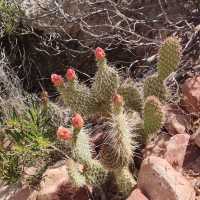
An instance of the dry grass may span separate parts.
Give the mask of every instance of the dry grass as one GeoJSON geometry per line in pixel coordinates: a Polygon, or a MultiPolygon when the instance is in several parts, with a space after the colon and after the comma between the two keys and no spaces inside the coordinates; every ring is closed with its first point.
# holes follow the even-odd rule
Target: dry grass
{"type": "Polygon", "coordinates": [[[16,74],[9,68],[9,64],[7,59],[4,53],[4,51],[1,51],[0,56],[0,116],[4,118],[8,118],[10,114],[13,110],[14,109],[18,112],[22,112],[26,107],[25,102],[24,104],[25,97],[25,93],[22,88],[20,82],[20,81],[16,74]]]}

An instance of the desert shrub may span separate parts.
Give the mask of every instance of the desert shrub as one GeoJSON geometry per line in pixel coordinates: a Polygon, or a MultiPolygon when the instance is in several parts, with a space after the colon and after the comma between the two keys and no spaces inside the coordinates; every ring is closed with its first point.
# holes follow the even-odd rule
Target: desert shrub
{"type": "Polygon", "coordinates": [[[17,22],[19,21],[19,17],[21,14],[21,12],[19,8],[15,3],[12,3],[5,0],[0,0],[0,31],[0,35],[3,36],[5,34],[9,34],[13,32],[15,30],[17,22]]]}
{"type": "Polygon", "coordinates": [[[34,97],[31,101],[29,97],[29,102],[25,102],[27,107],[24,112],[19,114],[13,110],[9,117],[2,124],[2,130],[1,134],[4,136],[1,147],[0,162],[0,171],[2,175],[0,178],[8,182],[18,181],[21,176],[22,176],[24,167],[36,166],[39,160],[42,165],[38,167],[43,169],[44,165],[50,164],[51,159],[51,155],[58,151],[63,151],[62,145],[58,142],[59,141],[55,142],[55,132],[60,123],[64,123],[63,118],[58,114],[58,110],[55,110],[55,106],[51,103],[47,104],[40,103],[39,98],[37,102],[34,97]],[[17,169],[15,173],[12,173],[13,168],[17,169]],[[6,141],[10,144],[7,146],[5,145],[6,141]]]}

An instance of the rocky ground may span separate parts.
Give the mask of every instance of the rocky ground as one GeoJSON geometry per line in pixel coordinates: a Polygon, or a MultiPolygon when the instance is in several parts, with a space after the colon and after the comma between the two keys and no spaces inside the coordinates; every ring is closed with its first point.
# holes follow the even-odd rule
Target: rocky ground
{"type": "MultiPolygon", "coordinates": [[[[93,50],[92,42],[107,47],[108,59],[119,68],[123,68],[122,73],[126,76],[130,76],[140,83],[155,70],[156,53],[159,45],[156,41],[160,41],[168,35],[176,35],[180,37],[183,48],[183,58],[179,69],[167,80],[167,84],[173,96],[163,108],[166,115],[165,123],[160,133],[156,136],[144,147],[139,147],[134,158],[137,178],[137,186],[126,200],[200,200],[200,123],[199,119],[200,107],[200,62],[199,58],[200,48],[200,15],[198,9],[191,1],[171,1],[161,1],[163,6],[160,6],[159,1],[144,1],[144,6],[141,6],[142,1],[135,6],[136,12],[134,18],[139,24],[136,28],[136,33],[140,35],[140,39],[135,35],[127,35],[122,43],[117,48],[114,44],[109,48],[107,40],[103,41],[97,41],[93,34],[97,34],[90,30],[90,34],[82,27],[73,26],[71,21],[65,27],[68,33],[85,42],[85,43],[69,45],[69,39],[64,36],[60,29],[54,36],[54,41],[51,40],[55,31],[54,26],[58,19],[62,18],[59,22],[60,27],[64,22],[62,17],[58,15],[55,20],[49,21],[48,15],[43,19],[32,21],[33,15],[41,14],[41,12],[33,2],[22,1],[22,7],[30,6],[26,11],[26,15],[31,19],[27,22],[37,30],[34,34],[18,35],[16,40],[14,36],[1,38],[1,42],[6,49],[6,54],[10,59],[11,67],[17,66],[24,67],[23,70],[18,72],[19,76],[24,78],[24,85],[31,79],[28,90],[32,92],[37,92],[41,90],[41,86],[50,91],[54,97],[56,91],[49,89],[49,79],[47,79],[55,68],[60,72],[63,72],[63,66],[70,64],[74,66],[82,75],[82,81],[89,78],[83,74],[93,75],[95,70],[92,54],[93,50]],[[20,51],[12,51],[13,40],[17,41],[16,45],[20,51]],[[23,62],[21,56],[22,49],[25,51],[23,62]],[[27,70],[26,66],[28,66],[29,74],[25,77],[24,75],[27,70]],[[51,29],[46,30],[51,24],[51,29]]],[[[89,186],[84,188],[77,189],[72,187],[69,183],[69,179],[67,173],[67,162],[62,160],[47,169],[41,181],[36,188],[32,188],[26,185],[12,186],[7,186],[1,183],[0,190],[0,199],[7,200],[112,200],[115,193],[115,186],[108,184],[101,189],[93,188],[89,186]]],[[[94,131],[92,141],[96,146],[100,145],[106,132],[102,127],[102,121],[93,122],[94,131]]],[[[81,11],[88,13],[89,7],[79,7],[71,1],[71,6],[77,11],[69,10],[65,12],[71,12],[72,20],[79,16],[81,11]]],[[[36,169],[35,167],[24,170],[28,174],[34,174],[36,169]]],[[[120,31],[112,29],[115,36],[120,31]]],[[[118,40],[113,39],[112,43],[119,42],[118,40]]],[[[125,13],[126,17],[133,14],[125,13]]],[[[48,5],[53,2],[47,1],[48,5]]],[[[107,29],[103,31],[112,31],[107,29]]],[[[94,150],[98,151],[98,147],[94,150]]]]}
{"type": "MultiPolygon", "coordinates": [[[[142,162],[137,174],[138,176],[137,188],[134,188],[128,200],[163,200],[200,200],[200,142],[199,119],[197,114],[200,102],[200,75],[186,80],[181,88],[183,97],[182,98],[185,106],[180,106],[173,104],[168,104],[163,108],[167,114],[167,120],[165,126],[158,136],[154,137],[140,153],[141,158],[136,160],[136,162],[142,162]]],[[[51,167],[43,174],[43,178],[38,188],[32,189],[25,185],[21,188],[14,188],[2,185],[0,193],[1,199],[10,199],[23,200],[27,199],[32,200],[62,200],[67,199],[86,200],[93,199],[97,200],[108,199],[112,199],[115,192],[114,186],[112,187],[105,185],[105,190],[99,191],[89,186],[84,188],[76,189],[71,186],[67,174],[67,161],[60,161],[51,167]],[[109,192],[109,198],[104,196],[109,192]]],[[[102,138],[105,133],[102,128],[98,128],[93,135],[93,141],[96,145],[102,141],[102,138]]],[[[36,167],[25,169],[27,175],[34,174],[36,167]]]]}

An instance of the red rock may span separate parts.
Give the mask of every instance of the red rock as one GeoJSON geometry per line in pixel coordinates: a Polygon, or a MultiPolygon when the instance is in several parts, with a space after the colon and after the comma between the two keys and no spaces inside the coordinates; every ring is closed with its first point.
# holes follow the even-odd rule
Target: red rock
{"type": "Polygon", "coordinates": [[[55,168],[49,168],[43,175],[44,178],[40,184],[40,189],[37,195],[37,200],[57,200],[64,199],[64,198],[68,200],[89,200],[89,193],[90,193],[87,187],[83,188],[76,188],[71,185],[68,175],[67,170],[67,166],[64,164],[60,166],[55,166],[55,168]]]}
{"type": "Polygon", "coordinates": [[[191,78],[187,79],[183,85],[182,84],[183,101],[184,108],[189,112],[199,112],[200,110],[200,76],[198,76],[191,78]]]}
{"type": "Polygon", "coordinates": [[[181,134],[185,133],[186,129],[189,125],[190,120],[186,115],[182,109],[176,105],[171,104],[167,104],[169,105],[164,106],[164,110],[166,118],[165,125],[165,127],[170,135],[181,134]]]}
{"type": "Polygon", "coordinates": [[[147,195],[149,199],[154,200],[195,200],[195,193],[194,189],[188,181],[178,172],[165,160],[161,158],[153,156],[150,156],[143,161],[139,174],[138,181],[138,187],[147,195]]]}
{"type": "Polygon", "coordinates": [[[148,198],[142,193],[140,189],[135,189],[127,199],[128,200],[148,200],[148,198]]]}
{"type": "Polygon", "coordinates": [[[200,126],[196,131],[192,137],[196,145],[200,148],[200,126]]]}
{"type": "Polygon", "coordinates": [[[168,140],[169,142],[170,136],[167,134],[160,134],[151,141],[148,143],[143,151],[143,157],[146,158],[150,156],[154,156],[163,158],[166,151],[166,147],[168,140]]]}
{"type": "Polygon", "coordinates": [[[179,170],[182,169],[183,164],[186,152],[187,147],[189,142],[190,136],[187,134],[178,134],[172,137],[171,137],[167,144],[166,148],[166,152],[164,156],[165,159],[175,168],[179,170]]]}
{"type": "Polygon", "coordinates": [[[32,195],[33,191],[30,187],[27,186],[19,187],[16,185],[7,185],[1,182],[0,183],[0,199],[3,200],[36,200],[36,198],[34,199],[32,195]]]}

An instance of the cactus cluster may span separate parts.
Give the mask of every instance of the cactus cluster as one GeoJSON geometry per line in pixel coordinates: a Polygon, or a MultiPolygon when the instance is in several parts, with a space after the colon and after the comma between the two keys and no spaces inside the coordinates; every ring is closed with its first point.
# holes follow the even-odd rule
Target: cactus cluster
{"type": "Polygon", "coordinates": [[[136,183],[133,176],[129,170],[129,165],[133,160],[134,151],[136,147],[135,138],[137,134],[141,133],[145,143],[152,135],[159,131],[162,126],[164,119],[164,114],[162,111],[162,104],[166,98],[167,92],[165,85],[165,80],[177,67],[181,58],[181,46],[178,39],[174,37],[170,37],[165,40],[160,49],[159,53],[157,69],[158,69],[158,74],[146,79],[144,83],[144,89],[140,93],[135,86],[133,81],[129,79],[123,80],[119,75],[118,71],[107,64],[106,55],[103,49],[97,48],[95,53],[98,69],[91,87],[84,86],[79,82],[74,70],[71,68],[67,70],[66,79],[66,83],[61,76],[53,74],[51,78],[54,84],[61,93],[61,97],[66,105],[74,113],[78,113],[72,118],[73,130],[71,135],[67,132],[60,134],[61,138],[69,140],[71,146],[72,158],[68,167],[73,169],[69,169],[72,182],[79,187],[84,184],[97,185],[101,185],[106,179],[108,173],[112,174],[120,192],[125,199],[128,196],[136,183]],[[100,149],[99,155],[97,160],[92,157],[92,149],[88,131],[84,126],[81,115],[86,119],[94,115],[106,117],[109,123],[109,130],[105,139],[100,149]],[[77,163],[84,165],[81,172],[77,167],[77,163]]]}

